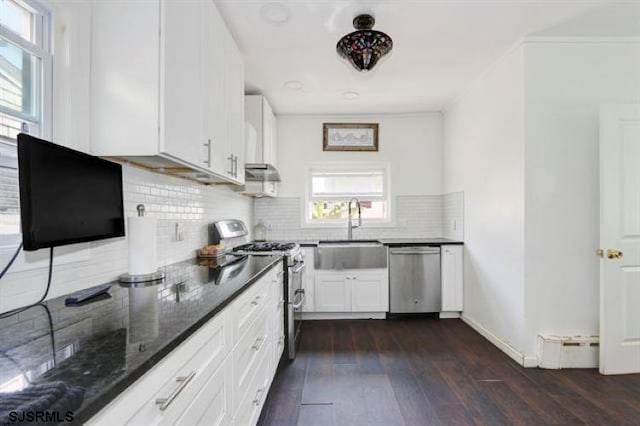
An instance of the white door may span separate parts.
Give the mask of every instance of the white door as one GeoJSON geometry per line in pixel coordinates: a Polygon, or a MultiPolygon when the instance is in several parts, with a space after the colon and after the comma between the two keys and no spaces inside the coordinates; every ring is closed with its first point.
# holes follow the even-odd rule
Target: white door
{"type": "Polygon", "coordinates": [[[171,156],[199,167],[205,167],[203,149],[206,139],[203,134],[202,67],[202,52],[201,45],[203,41],[201,16],[203,8],[201,2],[179,2],[167,1],[162,3],[164,24],[162,28],[162,34],[164,45],[164,99],[161,103],[163,108],[164,134],[162,151],[171,156]]]}
{"type": "Polygon", "coordinates": [[[352,312],[383,312],[388,310],[388,282],[386,270],[378,272],[356,272],[350,274],[351,286],[352,312]]]}
{"type": "Polygon", "coordinates": [[[316,272],[315,291],[315,308],[316,312],[351,312],[351,290],[350,286],[351,280],[348,280],[345,274],[338,272],[326,272],[316,272]]]}
{"type": "Polygon", "coordinates": [[[225,61],[226,47],[225,26],[214,3],[211,1],[203,3],[202,21],[203,25],[203,51],[202,55],[204,80],[203,85],[204,119],[203,121],[208,160],[208,169],[221,175],[228,176],[231,169],[228,150],[227,117],[225,91],[225,80],[226,66],[225,61]]]}
{"type": "Polygon", "coordinates": [[[463,245],[452,245],[450,246],[442,246],[441,251],[441,276],[442,298],[442,311],[445,312],[463,311],[463,245]]]}
{"type": "Polygon", "coordinates": [[[600,243],[601,253],[600,284],[600,373],[606,374],[640,373],[640,105],[613,105],[602,107],[600,121],[600,243]]]}

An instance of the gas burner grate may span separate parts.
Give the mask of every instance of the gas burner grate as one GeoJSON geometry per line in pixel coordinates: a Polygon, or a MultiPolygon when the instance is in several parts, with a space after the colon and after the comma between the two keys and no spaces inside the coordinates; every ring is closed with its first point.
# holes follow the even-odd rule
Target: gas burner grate
{"type": "Polygon", "coordinates": [[[283,252],[291,250],[297,247],[295,243],[264,242],[263,242],[261,243],[250,243],[239,246],[234,248],[233,251],[254,252],[283,252]]]}

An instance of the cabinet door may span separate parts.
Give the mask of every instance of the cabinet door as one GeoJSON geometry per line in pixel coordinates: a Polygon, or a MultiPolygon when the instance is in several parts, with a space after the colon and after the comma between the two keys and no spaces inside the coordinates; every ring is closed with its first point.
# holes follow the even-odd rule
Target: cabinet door
{"type": "Polygon", "coordinates": [[[227,45],[227,69],[226,88],[228,92],[226,96],[228,104],[227,108],[228,116],[229,153],[232,157],[233,166],[232,168],[233,174],[232,178],[239,183],[244,183],[245,144],[244,127],[244,67],[242,57],[231,35],[229,33],[227,45]]]}
{"type": "Polygon", "coordinates": [[[170,156],[199,167],[204,167],[203,147],[206,142],[203,133],[203,98],[202,53],[203,31],[201,18],[204,2],[186,2],[162,1],[162,18],[161,37],[163,49],[162,67],[163,77],[163,95],[160,102],[163,120],[162,126],[161,151],[170,156]]]}
{"type": "Polygon", "coordinates": [[[355,271],[348,276],[351,282],[352,312],[384,312],[388,311],[388,278],[386,270],[372,272],[367,272],[355,271]]]}
{"type": "MultiPolygon", "coordinates": [[[[158,154],[158,131],[160,74],[159,69],[160,58],[159,41],[160,3],[156,1],[91,2],[92,15],[91,22],[91,123],[90,128],[92,153],[105,156],[154,155],[158,154]]],[[[68,29],[73,33],[73,27],[68,29]]]]}
{"type": "Polygon", "coordinates": [[[443,246],[441,252],[442,288],[442,311],[463,311],[463,245],[452,245],[450,246],[443,246]]]}
{"type": "Polygon", "coordinates": [[[175,423],[177,425],[183,425],[187,426],[196,425],[226,425],[230,424],[232,415],[232,379],[230,361],[229,356],[223,365],[211,376],[203,387],[193,399],[182,415],[175,423]]]}
{"type": "Polygon", "coordinates": [[[271,107],[267,100],[263,96],[262,100],[263,106],[262,104],[263,142],[263,150],[262,154],[263,162],[274,165],[276,160],[272,156],[273,153],[274,135],[275,118],[271,107]]]}
{"type": "Polygon", "coordinates": [[[350,286],[351,280],[347,280],[347,275],[341,272],[328,272],[323,271],[316,272],[315,289],[315,312],[351,312],[351,290],[350,286]]]}
{"type": "Polygon", "coordinates": [[[202,46],[203,50],[202,56],[203,66],[203,109],[204,113],[203,124],[205,139],[208,161],[205,167],[217,174],[227,176],[231,169],[228,157],[227,113],[226,109],[225,94],[226,60],[225,62],[226,47],[225,28],[224,23],[213,1],[206,1],[203,5],[203,12],[202,16],[204,41],[202,46]]]}

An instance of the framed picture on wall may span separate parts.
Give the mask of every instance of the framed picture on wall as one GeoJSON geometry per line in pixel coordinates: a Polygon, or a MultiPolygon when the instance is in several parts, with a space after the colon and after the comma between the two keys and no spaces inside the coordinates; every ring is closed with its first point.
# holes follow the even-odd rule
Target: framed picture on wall
{"type": "Polygon", "coordinates": [[[379,148],[379,123],[323,123],[323,151],[372,151],[377,152],[379,148]]]}

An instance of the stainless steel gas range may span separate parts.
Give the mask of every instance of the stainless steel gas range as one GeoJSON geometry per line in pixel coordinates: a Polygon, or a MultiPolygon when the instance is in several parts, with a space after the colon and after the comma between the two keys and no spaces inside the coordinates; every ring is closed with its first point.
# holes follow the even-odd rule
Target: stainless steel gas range
{"type": "MultiPolygon", "coordinates": [[[[257,256],[261,255],[284,256],[287,273],[284,276],[283,290],[286,307],[284,314],[285,328],[285,344],[289,359],[294,359],[301,335],[301,322],[294,313],[300,312],[305,300],[305,295],[303,287],[305,269],[304,252],[298,244],[283,242],[253,242],[232,248],[232,254],[257,256]]],[[[210,227],[210,243],[217,244],[223,239],[244,237],[249,234],[245,225],[241,220],[225,220],[213,223],[210,227]]]]}

